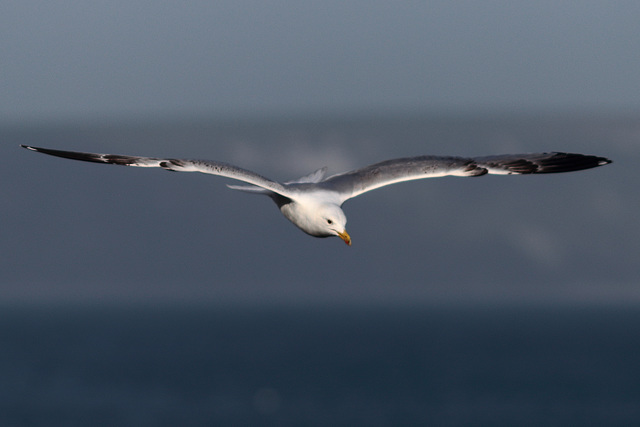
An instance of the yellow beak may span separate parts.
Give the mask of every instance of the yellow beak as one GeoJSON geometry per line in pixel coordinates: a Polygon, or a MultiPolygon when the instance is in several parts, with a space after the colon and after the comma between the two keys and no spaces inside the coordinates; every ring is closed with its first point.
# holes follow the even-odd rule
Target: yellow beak
{"type": "Polygon", "coordinates": [[[351,239],[348,233],[345,230],[341,232],[338,232],[338,236],[348,245],[351,246],[351,239]]]}

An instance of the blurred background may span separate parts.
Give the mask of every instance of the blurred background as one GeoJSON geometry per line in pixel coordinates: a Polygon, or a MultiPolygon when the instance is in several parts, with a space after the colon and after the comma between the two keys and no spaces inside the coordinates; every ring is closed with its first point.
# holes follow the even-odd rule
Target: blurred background
{"type": "Polygon", "coordinates": [[[201,425],[243,423],[262,425],[413,425],[418,423],[514,425],[628,425],[640,420],[640,372],[633,362],[640,351],[640,278],[639,175],[634,171],[640,156],[640,36],[640,4],[632,1],[456,1],[406,2],[182,1],[46,2],[27,0],[0,4],[0,138],[1,142],[0,339],[2,422],[6,425],[85,425],[90,420],[117,425],[201,425]],[[228,190],[220,177],[74,162],[28,152],[19,143],[66,150],[227,161],[279,181],[296,178],[326,165],[333,174],[390,158],[427,154],[471,156],[522,152],[565,151],[605,156],[615,163],[598,169],[562,175],[431,179],[385,187],[345,203],[352,243],[309,237],[287,222],[269,199],[228,190]]]}

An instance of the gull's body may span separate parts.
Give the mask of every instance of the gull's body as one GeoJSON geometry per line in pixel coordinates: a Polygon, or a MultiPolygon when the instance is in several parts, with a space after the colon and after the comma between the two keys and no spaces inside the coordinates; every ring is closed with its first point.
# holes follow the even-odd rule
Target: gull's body
{"type": "Polygon", "coordinates": [[[391,184],[418,179],[448,176],[479,176],[487,174],[534,174],[568,172],[592,168],[612,162],[604,157],[567,153],[548,153],[504,155],[471,158],[436,156],[423,156],[389,160],[325,178],[326,168],[320,169],[311,174],[294,181],[280,183],[261,176],[253,172],[222,162],[202,160],[170,159],[64,151],[22,146],[30,150],[65,158],[92,162],[141,167],[158,167],[173,171],[199,172],[227,177],[251,184],[241,186],[229,185],[230,188],[246,192],[266,195],[272,198],[286,218],[306,233],[318,237],[340,236],[349,246],[352,241],[345,228],[346,217],[341,207],[344,202],[363,193],[391,184]]]}

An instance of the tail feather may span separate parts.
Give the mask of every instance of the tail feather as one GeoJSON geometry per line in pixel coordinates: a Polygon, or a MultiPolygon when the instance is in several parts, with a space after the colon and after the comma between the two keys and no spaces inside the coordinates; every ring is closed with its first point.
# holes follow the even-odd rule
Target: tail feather
{"type": "Polygon", "coordinates": [[[327,167],[323,167],[309,174],[299,178],[295,180],[285,182],[285,184],[304,183],[317,183],[323,180],[325,176],[327,171],[327,167]]]}
{"type": "MultiPolygon", "coordinates": [[[[323,167],[309,174],[295,180],[284,182],[284,184],[316,183],[320,182],[326,176],[327,167],[323,167]]],[[[271,191],[257,186],[251,185],[235,185],[227,184],[228,188],[249,193],[260,194],[268,194],[272,193],[271,191]]]]}
{"type": "Polygon", "coordinates": [[[234,190],[250,193],[259,194],[269,194],[273,192],[269,190],[264,188],[252,185],[235,185],[227,184],[227,187],[234,190]]]}

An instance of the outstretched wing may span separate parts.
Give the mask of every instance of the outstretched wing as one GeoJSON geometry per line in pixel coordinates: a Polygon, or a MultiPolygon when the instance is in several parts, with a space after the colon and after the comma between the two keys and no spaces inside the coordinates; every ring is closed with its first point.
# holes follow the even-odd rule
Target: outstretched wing
{"type": "Polygon", "coordinates": [[[547,153],[504,155],[470,158],[455,157],[425,156],[388,160],[345,173],[332,176],[321,183],[327,189],[339,193],[342,202],[371,190],[396,183],[419,179],[448,176],[479,176],[487,174],[534,174],[568,172],[587,169],[611,163],[609,159],[595,156],[567,153],[552,152],[547,153]]]}
{"type": "Polygon", "coordinates": [[[191,172],[198,172],[226,177],[245,182],[274,192],[288,198],[288,193],[280,183],[270,180],[255,173],[226,163],[206,160],[171,159],[133,156],[66,151],[49,149],[22,145],[26,149],[54,156],[71,159],[91,162],[112,164],[139,167],[157,167],[172,171],[191,172]]]}

